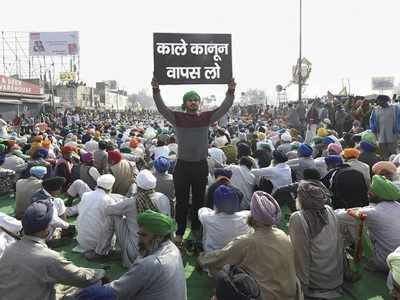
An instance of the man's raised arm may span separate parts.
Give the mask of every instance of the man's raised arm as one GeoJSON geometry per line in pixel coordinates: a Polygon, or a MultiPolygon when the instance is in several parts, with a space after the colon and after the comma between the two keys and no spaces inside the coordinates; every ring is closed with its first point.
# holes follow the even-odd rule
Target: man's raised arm
{"type": "Polygon", "coordinates": [[[157,108],[160,114],[168,121],[174,126],[175,126],[175,119],[174,112],[165,105],[161,96],[158,81],[154,78],[153,78],[151,83],[153,91],[153,98],[157,108]]]}
{"type": "Polygon", "coordinates": [[[220,107],[215,110],[214,111],[211,117],[210,122],[211,123],[213,123],[217,121],[223,116],[226,114],[233,104],[234,100],[234,96],[236,85],[236,84],[233,78],[229,83],[228,86],[228,90],[226,94],[226,96],[223,102],[220,106],[220,107]]]}

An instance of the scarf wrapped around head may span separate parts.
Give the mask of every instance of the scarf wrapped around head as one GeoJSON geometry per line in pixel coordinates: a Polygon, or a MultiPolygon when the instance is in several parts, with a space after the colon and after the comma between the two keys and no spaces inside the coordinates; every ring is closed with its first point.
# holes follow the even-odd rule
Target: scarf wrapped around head
{"type": "Polygon", "coordinates": [[[333,155],[340,155],[343,150],[342,146],[340,144],[332,143],[333,144],[329,144],[328,149],[327,147],[328,152],[332,152],[336,153],[333,155]]]}
{"type": "Polygon", "coordinates": [[[150,232],[156,235],[163,236],[173,233],[177,229],[177,225],[175,221],[171,218],[166,215],[150,210],[146,210],[145,212],[139,214],[137,220],[138,225],[143,227],[150,232]]]}
{"type": "Polygon", "coordinates": [[[319,234],[322,231],[323,227],[329,223],[328,215],[325,206],[330,200],[330,193],[327,189],[321,182],[312,180],[302,180],[299,184],[297,192],[297,198],[300,203],[301,207],[301,211],[308,225],[310,233],[311,238],[313,238],[319,234]]]}
{"type": "Polygon", "coordinates": [[[194,91],[190,91],[186,93],[185,93],[183,97],[183,103],[181,107],[184,111],[186,108],[186,102],[188,102],[190,100],[194,100],[200,102],[201,99],[198,93],[194,91]]]}
{"type": "Polygon", "coordinates": [[[298,150],[298,156],[301,157],[309,157],[313,154],[313,150],[312,147],[306,144],[301,144],[298,150]]]}
{"type": "Polygon", "coordinates": [[[359,157],[360,153],[360,151],[354,148],[347,148],[343,150],[342,156],[346,159],[353,159],[353,158],[357,159],[359,157]]]}
{"type": "Polygon", "coordinates": [[[400,199],[400,190],[389,180],[382,176],[376,175],[375,174],[372,178],[372,182],[370,190],[374,194],[381,199],[387,201],[395,201],[400,199]]]}
{"type": "Polygon", "coordinates": [[[281,214],[281,210],[276,200],[269,194],[265,192],[261,191],[257,191],[253,194],[250,205],[251,215],[256,221],[266,226],[276,225],[280,222],[281,214]]]}
{"type": "Polygon", "coordinates": [[[158,208],[152,200],[150,196],[154,193],[154,189],[156,186],[156,179],[152,173],[148,170],[143,170],[139,172],[136,178],[137,189],[136,200],[136,206],[138,214],[143,212],[148,209],[150,209],[153,211],[159,212],[158,208]]]}
{"type": "Polygon", "coordinates": [[[397,170],[397,168],[395,164],[389,161],[381,161],[379,162],[374,164],[372,168],[372,173],[376,175],[383,175],[380,173],[389,173],[393,175],[396,174],[397,170]]]}

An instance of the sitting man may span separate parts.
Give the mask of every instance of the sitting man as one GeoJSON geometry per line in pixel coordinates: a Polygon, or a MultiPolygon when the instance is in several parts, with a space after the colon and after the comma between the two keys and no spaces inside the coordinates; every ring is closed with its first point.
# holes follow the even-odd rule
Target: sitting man
{"type": "Polygon", "coordinates": [[[56,176],[42,181],[42,187],[39,191],[32,195],[31,203],[41,200],[47,200],[53,204],[53,209],[54,215],[52,220],[50,224],[50,228],[49,235],[48,239],[51,239],[52,235],[57,227],[62,229],[62,236],[71,236],[75,234],[75,226],[67,222],[66,209],[64,202],[61,198],[58,198],[61,193],[61,189],[65,183],[65,178],[56,176]]]}
{"type": "Polygon", "coordinates": [[[19,179],[16,184],[16,206],[15,210],[17,219],[22,219],[24,213],[27,207],[31,204],[31,200],[32,196],[42,188],[42,181],[43,177],[47,174],[47,168],[42,166],[35,166],[30,169],[30,174],[31,176],[25,179],[19,179]]]}
{"type": "Polygon", "coordinates": [[[1,212],[0,213],[0,259],[3,254],[4,250],[12,243],[19,239],[21,239],[20,238],[19,234],[22,229],[22,226],[21,221],[18,220],[1,212]]]}
{"type": "Polygon", "coordinates": [[[186,300],[187,296],[186,281],[182,259],[179,251],[171,240],[171,235],[177,228],[175,221],[166,215],[148,210],[139,215],[137,220],[139,227],[139,251],[142,255],[143,259],[137,260],[128,271],[120,278],[106,285],[102,286],[97,285],[82,290],[77,296],[78,299],[101,299],[99,298],[90,298],[95,295],[107,300],[126,299],[157,300],[175,299],[178,300],[186,300]]]}
{"type": "Polygon", "coordinates": [[[77,267],[58,253],[47,248],[45,240],[49,233],[49,225],[53,218],[53,206],[51,202],[39,200],[28,207],[22,220],[24,235],[21,240],[18,240],[7,247],[0,261],[0,294],[2,299],[24,300],[29,299],[53,300],[61,298],[62,295],[56,292],[55,285],[62,284],[82,288],[90,286],[102,279],[105,274],[104,270],[89,269],[77,267]]]}
{"type": "MultiPolygon", "coordinates": [[[[382,176],[374,175],[372,179],[369,195],[371,205],[353,210],[355,217],[365,215],[365,221],[368,228],[369,237],[374,247],[374,257],[370,258],[368,265],[368,269],[372,271],[378,271],[387,272],[388,268],[386,261],[387,256],[397,248],[400,244],[400,233],[398,229],[400,225],[400,204],[396,201],[400,199],[400,192],[396,186],[389,180],[382,176]]],[[[355,241],[357,236],[357,226],[358,222],[355,218],[350,216],[345,210],[335,210],[341,224],[343,224],[344,235],[351,238],[352,241],[355,241]]]]}
{"type": "Polygon", "coordinates": [[[156,179],[149,170],[141,170],[136,179],[137,191],[135,195],[131,198],[125,198],[121,201],[117,203],[107,205],[104,210],[108,225],[106,227],[101,240],[111,240],[115,232],[120,248],[122,252],[122,262],[125,267],[131,267],[139,253],[137,252],[138,246],[138,232],[137,216],[142,212],[148,209],[159,212],[169,216],[171,215],[171,208],[169,198],[163,194],[154,191],[156,184],[156,179]]]}
{"type": "Polygon", "coordinates": [[[261,299],[282,299],[291,300],[298,299],[296,296],[296,274],[293,248],[289,238],[284,232],[274,226],[280,222],[281,212],[280,207],[273,197],[266,193],[261,191],[257,191],[253,195],[250,208],[251,214],[248,221],[255,231],[238,237],[232,241],[222,249],[207,253],[199,258],[200,264],[205,267],[208,267],[213,274],[218,274],[218,281],[223,280],[228,276],[224,271],[220,272],[227,264],[241,267],[253,275],[261,290],[261,299]]]}
{"type": "Polygon", "coordinates": [[[77,220],[77,232],[78,230],[77,240],[82,251],[87,252],[86,258],[90,258],[96,254],[101,255],[108,255],[112,249],[111,240],[102,240],[102,235],[107,228],[105,213],[104,211],[106,206],[115,203],[115,200],[110,195],[115,179],[111,174],[101,175],[97,180],[97,186],[95,190],[84,194],[83,195],[78,207],[79,214],[77,220]]]}
{"type": "Polygon", "coordinates": [[[114,150],[108,152],[108,161],[111,173],[115,178],[115,182],[113,188],[113,193],[119,194],[124,196],[128,194],[129,189],[134,182],[134,178],[135,178],[138,172],[135,162],[128,161],[122,158],[121,152],[114,150]]]}
{"type": "Polygon", "coordinates": [[[167,173],[170,167],[170,162],[168,158],[164,157],[160,157],[154,161],[154,166],[155,170],[154,175],[156,179],[156,184],[155,191],[163,194],[167,196],[171,202],[171,206],[174,211],[175,194],[175,190],[173,182],[173,176],[167,173]]]}
{"type": "Polygon", "coordinates": [[[221,185],[214,191],[214,204],[215,210],[205,207],[199,209],[198,213],[199,219],[203,227],[203,248],[205,252],[221,249],[227,245],[231,241],[238,236],[250,233],[251,229],[246,222],[251,212],[246,210],[240,212],[240,201],[236,190],[231,187],[225,185],[221,185]]]}
{"type": "Polygon", "coordinates": [[[300,182],[297,192],[297,204],[299,211],[292,214],[289,220],[289,231],[290,239],[294,247],[297,276],[301,283],[305,296],[315,298],[329,299],[340,296],[336,290],[343,284],[343,251],[339,227],[339,223],[332,208],[326,205],[328,196],[318,183],[304,180],[300,182]]]}

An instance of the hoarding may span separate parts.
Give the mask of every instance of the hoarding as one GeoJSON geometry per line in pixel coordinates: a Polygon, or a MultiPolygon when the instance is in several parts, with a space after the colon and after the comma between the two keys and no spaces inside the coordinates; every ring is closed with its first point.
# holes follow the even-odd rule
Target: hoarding
{"type": "Polygon", "coordinates": [[[29,49],[29,56],[60,56],[79,55],[79,32],[75,31],[69,32],[30,32],[29,49]]]}
{"type": "Polygon", "coordinates": [[[373,77],[372,80],[372,89],[375,90],[381,90],[379,91],[388,90],[392,90],[394,87],[394,82],[395,78],[392,76],[388,76],[386,77],[373,77]]]}

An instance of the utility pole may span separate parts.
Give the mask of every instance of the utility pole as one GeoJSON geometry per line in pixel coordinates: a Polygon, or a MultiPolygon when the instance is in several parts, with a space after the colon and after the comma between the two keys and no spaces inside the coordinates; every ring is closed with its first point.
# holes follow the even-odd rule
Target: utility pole
{"type": "Polygon", "coordinates": [[[300,1],[299,14],[299,50],[298,69],[298,100],[299,102],[302,101],[302,0],[298,0],[300,1]]]}

